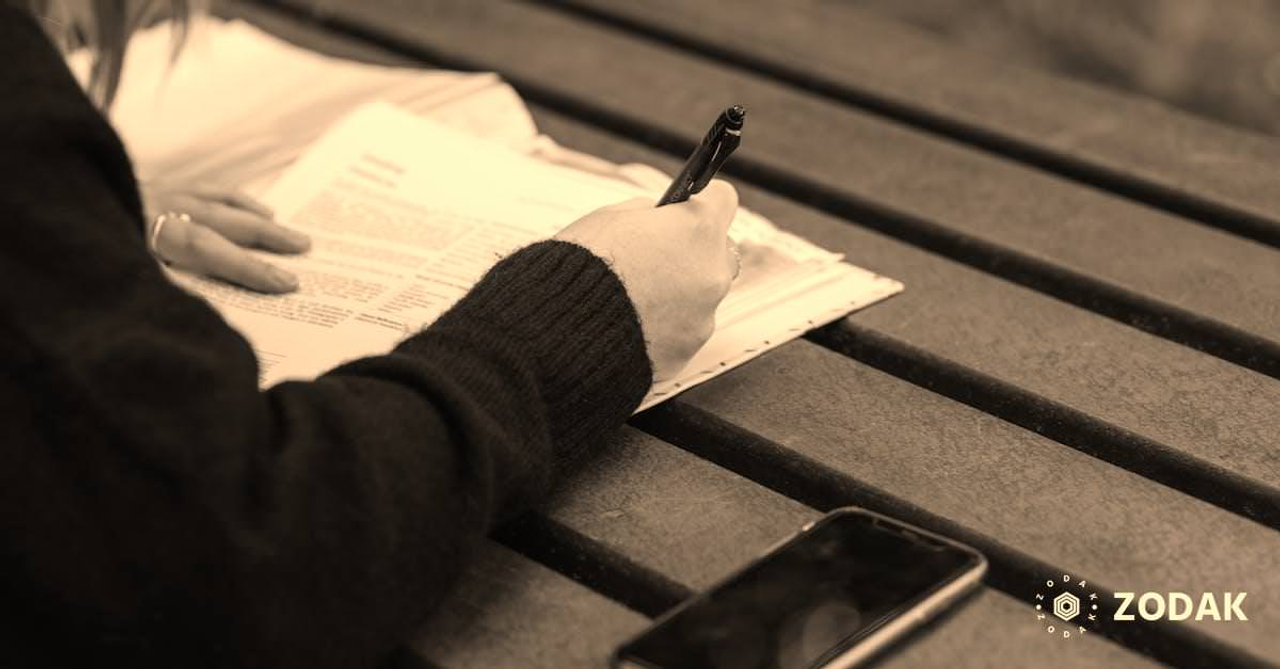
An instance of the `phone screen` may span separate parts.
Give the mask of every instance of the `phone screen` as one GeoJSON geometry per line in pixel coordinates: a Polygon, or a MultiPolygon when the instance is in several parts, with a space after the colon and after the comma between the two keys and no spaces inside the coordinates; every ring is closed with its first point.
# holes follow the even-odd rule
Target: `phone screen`
{"type": "Polygon", "coordinates": [[[625,664],[672,669],[689,667],[807,669],[830,660],[946,584],[979,566],[983,560],[976,552],[913,531],[908,527],[872,514],[843,512],[831,515],[721,585],[704,594],[621,649],[618,658],[625,664]]]}

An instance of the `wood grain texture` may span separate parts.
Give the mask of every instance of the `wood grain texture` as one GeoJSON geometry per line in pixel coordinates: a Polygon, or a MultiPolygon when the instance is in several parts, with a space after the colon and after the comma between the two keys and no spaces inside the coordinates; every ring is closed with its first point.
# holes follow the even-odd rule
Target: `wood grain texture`
{"type": "Polygon", "coordinates": [[[410,646],[431,662],[446,669],[547,667],[552,668],[599,668],[607,665],[607,659],[615,647],[647,626],[649,619],[597,594],[571,580],[497,544],[487,543],[456,589],[410,646]]]}
{"type": "MultiPolygon", "coordinates": [[[[1005,546],[1111,590],[1168,591],[1183,587],[1220,591],[1249,589],[1262,619],[1272,620],[1279,582],[1280,534],[1258,525],[960,405],[931,401],[930,393],[811,345],[802,344],[779,350],[727,376],[721,384],[691,391],[682,401],[778,443],[861,486],[881,491],[1005,546]],[[832,399],[853,410],[832,413],[832,399]]],[[[1193,624],[1201,633],[1262,657],[1280,657],[1280,643],[1267,631],[1278,619],[1259,625],[1193,624]]]]}
{"type": "MultiPolygon", "coordinates": [[[[779,117],[755,118],[743,152],[799,163],[804,152],[833,162],[823,177],[863,183],[878,193],[916,189],[904,205],[936,207],[951,222],[965,208],[985,217],[1017,220],[1004,197],[1018,198],[1029,178],[1054,201],[1059,191],[1074,192],[1079,205],[1049,205],[1030,222],[1055,222],[1039,226],[1039,238],[1052,245],[1065,233],[1054,217],[1099,208],[1141,209],[1012,165],[975,168],[1000,162],[922,138],[879,121],[865,121],[845,109],[599,27],[585,26],[557,13],[512,3],[419,3],[379,12],[375,4],[326,8],[351,13],[393,35],[494,66],[500,71],[622,113],[643,108],[643,116],[671,131],[696,134],[699,114],[712,115],[720,101],[758,94],[779,117]],[[802,147],[786,139],[811,120],[831,129],[822,147],[802,147]],[[888,167],[919,148],[920,163],[903,174],[888,167]],[[853,146],[855,151],[830,151],[829,146],[853,146]],[[979,188],[970,178],[993,179],[979,188]],[[938,178],[952,185],[939,189],[938,178]]],[[[1273,448],[1280,388],[1274,381],[1061,304],[1032,292],[946,262],[903,262],[908,246],[879,242],[872,253],[864,242],[884,239],[852,226],[774,215],[792,228],[872,269],[908,281],[908,293],[856,317],[857,321],[930,351],[1270,487],[1280,486],[1280,461],[1273,448]]],[[[1257,245],[1244,255],[1216,253],[1204,234],[1233,245],[1244,243],[1223,234],[1167,217],[1148,231],[1160,240],[1134,246],[1091,234],[1081,248],[1116,255],[1116,263],[1135,266],[1170,260],[1170,244],[1226,267],[1244,284],[1243,269],[1280,272],[1280,254],[1257,245]]],[[[1179,281],[1211,281],[1222,273],[1203,267],[1170,272],[1179,281]]],[[[1119,219],[1089,215],[1085,224],[1128,230],[1129,213],[1119,219]]],[[[1262,314],[1278,306],[1272,290],[1241,310],[1262,314]]],[[[1208,301],[1213,291],[1186,288],[1208,301]]],[[[1232,300],[1229,289],[1212,299],[1232,300]]]]}
{"type": "Polygon", "coordinates": [[[1143,98],[1022,67],[1020,63],[986,57],[952,46],[936,37],[901,24],[873,17],[849,2],[745,0],[731,6],[675,0],[561,0],[555,4],[598,12],[694,49],[770,73],[802,86],[934,132],[944,134],[1180,212],[1275,245],[1280,244],[1280,199],[1272,185],[1280,176],[1280,143],[1195,117],[1143,98]]]}
{"type": "MultiPolygon", "coordinates": [[[[723,578],[818,516],[816,512],[728,471],[636,430],[630,429],[566,483],[540,513],[678,581],[702,589],[723,578]]],[[[1037,622],[1029,605],[994,590],[988,589],[905,646],[885,658],[885,666],[989,666],[990,657],[976,649],[983,647],[1016,664],[1045,661],[1070,666],[1142,666],[1150,661],[1100,637],[1083,639],[1081,645],[1052,658],[1040,658],[1040,653],[1051,654],[1058,639],[1049,639],[1037,622]]]]}
{"type": "Polygon", "coordinates": [[[545,515],[695,589],[706,588],[818,517],[818,512],[632,428],[625,428],[620,438],[563,485],[541,512],[545,515]]]}
{"type": "MultiPolygon", "coordinates": [[[[1280,383],[1132,330],[882,236],[841,224],[829,216],[760,190],[739,185],[744,202],[784,226],[876,272],[904,280],[909,290],[889,301],[853,315],[851,322],[928,350],[1119,426],[1147,435],[1178,450],[1275,486],[1280,483],[1280,459],[1275,452],[1273,435],[1280,427],[1274,407],[1280,405],[1280,383]]],[[[540,110],[535,114],[541,127],[566,145],[621,161],[638,160],[671,169],[679,163],[670,156],[592,129],[556,113],[540,110]]]]}
{"type": "Polygon", "coordinates": [[[1097,667],[1159,667],[1164,666],[1115,644],[1102,641],[1095,637],[1071,639],[1052,638],[1028,612],[1026,604],[989,589],[981,592],[962,609],[941,622],[948,634],[925,634],[911,639],[895,651],[884,664],[874,666],[894,668],[971,666],[998,669],[1021,666],[1045,668],[1088,666],[1097,667]]]}
{"type": "MultiPolygon", "coordinates": [[[[1265,593],[1280,586],[1280,533],[1200,501],[848,359],[807,342],[796,342],[675,399],[761,434],[849,478],[970,528],[974,532],[1063,569],[1119,589],[1177,590],[1194,573],[1197,588],[1250,588],[1263,611],[1280,610],[1280,602],[1265,593]]],[[[847,239],[828,234],[823,240],[849,252],[875,270],[897,277],[910,267],[907,293],[852,317],[856,322],[894,307],[938,295],[960,307],[981,295],[998,305],[1014,287],[873,234],[859,232],[847,239]],[[970,289],[951,295],[948,284],[970,289]]],[[[536,110],[539,126],[567,146],[620,160],[638,160],[671,169],[678,161],[550,112],[536,110]]],[[[749,187],[742,187],[743,201],[789,227],[798,224],[806,234],[819,232],[824,215],[749,187]]],[[[1036,350],[1044,338],[1019,335],[1016,324],[1049,308],[1077,311],[1031,294],[1008,310],[1007,342],[1023,342],[1014,348],[1036,350]]],[[[1261,627],[1203,630],[1260,654],[1280,657],[1280,647],[1261,627]]],[[[924,313],[893,331],[904,336],[935,321],[924,313]]],[[[1092,346],[1095,351],[1124,350],[1134,343],[1092,346]]],[[[1097,319],[1127,336],[1144,336],[1097,319]]],[[[1094,365],[1119,365],[1122,355],[1094,365]]],[[[933,327],[945,335],[957,336],[954,329],[933,327]]],[[[1085,315],[1064,314],[1063,324],[1085,315]]],[[[1056,366],[1042,361],[1036,366],[1049,371],[1056,366]]],[[[850,232],[827,220],[827,228],[850,232]]],[[[1278,385],[1259,376],[1265,388],[1278,385]]]]}
{"type": "MultiPolygon", "coordinates": [[[[892,269],[881,270],[886,271],[890,274],[895,274],[892,269]]],[[[1038,295],[1034,295],[1034,297],[1038,297],[1039,301],[1043,301],[1043,298],[1039,298],[1038,295]]],[[[950,280],[950,276],[945,276],[945,279],[950,280]]],[[[920,253],[917,250],[916,253],[920,253]]],[[[900,276],[902,274],[896,274],[900,276]]],[[[873,312],[875,311],[877,310],[873,310],[873,312]]],[[[871,236],[874,237],[874,235],[871,236]]]]}
{"type": "MultiPolygon", "coordinates": [[[[948,141],[936,139],[845,105],[606,28],[546,8],[516,3],[462,3],[445,1],[404,5],[318,3],[322,11],[430,53],[445,54],[459,62],[497,70],[519,83],[581,104],[587,113],[615,116],[693,142],[728,100],[745,104],[751,110],[750,133],[734,162],[736,166],[784,174],[825,192],[892,211],[937,234],[960,234],[983,247],[981,264],[999,272],[1001,249],[1016,255],[1018,264],[1048,263],[1078,279],[1088,278],[1111,290],[1147,297],[1264,339],[1274,347],[1280,338],[1280,252],[948,141]]],[[[951,239],[952,253],[965,254],[964,242],[951,239]]],[[[1145,319],[1144,326],[1161,329],[1160,319],[1145,319]]]]}
{"type": "MultiPolygon", "coordinates": [[[[543,512],[672,576],[706,585],[792,531],[815,512],[634,430],[629,432],[565,483],[543,512]]],[[[637,624],[637,616],[500,547],[490,544],[443,611],[412,644],[415,649],[440,667],[550,667],[603,666],[604,639],[637,624]]],[[[1102,638],[1088,638],[1064,652],[1049,644],[1026,604],[986,587],[966,603],[892,651],[877,667],[990,667],[1022,662],[1051,667],[1151,667],[1157,664],[1102,638]]],[[[223,11],[250,20],[284,38],[322,52],[370,62],[406,65],[403,57],[237,2],[223,11]]]]}

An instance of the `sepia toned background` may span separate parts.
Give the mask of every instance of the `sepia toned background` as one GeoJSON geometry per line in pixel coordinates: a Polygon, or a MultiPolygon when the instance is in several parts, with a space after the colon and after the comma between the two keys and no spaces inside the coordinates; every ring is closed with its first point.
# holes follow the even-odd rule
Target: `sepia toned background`
{"type": "Polygon", "coordinates": [[[1280,131],[1280,3],[1264,0],[999,0],[845,0],[866,10],[940,36],[962,48],[1150,96],[1199,115],[1274,134],[1280,131]]]}

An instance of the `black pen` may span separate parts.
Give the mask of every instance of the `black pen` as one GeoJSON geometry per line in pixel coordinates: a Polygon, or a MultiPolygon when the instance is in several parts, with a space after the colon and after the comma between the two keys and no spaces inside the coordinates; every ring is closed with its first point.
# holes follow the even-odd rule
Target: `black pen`
{"type": "Polygon", "coordinates": [[[699,145],[690,156],[681,170],[656,206],[686,201],[690,196],[703,190],[738,145],[745,116],[745,108],[740,105],[734,105],[721,113],[699,145]]]}

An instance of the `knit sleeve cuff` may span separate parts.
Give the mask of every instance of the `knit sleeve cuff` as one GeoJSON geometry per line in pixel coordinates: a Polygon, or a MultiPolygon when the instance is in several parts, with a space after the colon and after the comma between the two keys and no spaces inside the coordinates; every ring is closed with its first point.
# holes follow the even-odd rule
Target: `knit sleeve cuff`
{"type": "Polygon", "coordinates": [[[472,333],[511,348],[532,370],[540,404],[559,463],[596,444],[621,425],[637,407],[652,383],[652,372],[638,316],[621,280],[602,259],[579,245],[561,241],[543,241],[521,249],[495,265],[465,297],[430,328],[438,332],[472,333]]]}

